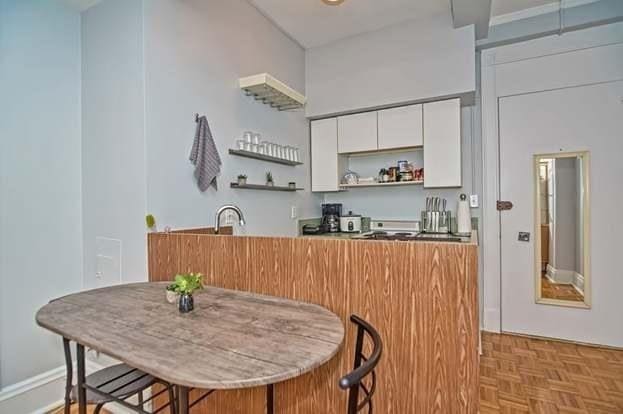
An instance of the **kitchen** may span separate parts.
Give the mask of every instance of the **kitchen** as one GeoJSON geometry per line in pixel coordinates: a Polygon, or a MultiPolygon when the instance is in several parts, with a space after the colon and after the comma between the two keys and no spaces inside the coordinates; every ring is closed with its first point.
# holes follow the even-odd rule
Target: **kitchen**
{"type": "Polygon", "coordinates": [[[622,412],[620,378],[623,333],[614,316],[620,314],[613,233],[621,225],[604,209],[623,201],[612,191],[621,172],[612,155],[619,153],[622,11],[616,2],[484,1],[468,6],[459,0],[433,1],[314,0],[303,4],[273,0],[52,0],[0,1],[0,80],[11,101],[1,102],[0,263],[2,273],[0,339],[0,413],[59,413],[93,401],[93,375],[109,375],[121,363],[143,376],[120,402],[107,395],[101,412],[135,412],[142,397],[144,409],[170,404],[160,412],[285,413],[350,412],[353,390],[375,378],[374,409],[379,412],[546,412],[547,407],[587,412],[622,412]],[[555,219],[538,226],[532,221],[533,193],[533,155],[552,163],[558,156],[575,158],[575,221],[564,221],[574,245],[567,262],[548,252],[556,240],[548,234],[555,219]],[[29,274],[35,287],[16,291],[14,275],[29,274]],[[579,299],[550,298],[551,286],[572,290],[579,299]],[[567,380],[562,391],[547,369],[553,363],[567,380]],[[367,377],[352,376],[353,362],[366,368],[367,377]],[[533,252],[547,256],[536,271],[533,252]],[[358,349],[358,335],[365,332],[367,343],[358,349]],[[33,173],[35,164],[47,173],[33,173]]]}

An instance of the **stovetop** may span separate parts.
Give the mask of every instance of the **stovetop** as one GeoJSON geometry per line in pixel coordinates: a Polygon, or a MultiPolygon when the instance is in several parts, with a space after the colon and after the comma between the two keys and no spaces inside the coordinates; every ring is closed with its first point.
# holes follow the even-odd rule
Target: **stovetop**
{"type": "Polygon", "coordinates": [[[353,237],[358,239],[373,240],[407,241],[438,241],[459,242],[464,241],[464,238],[448,233],[439,234],[437,233],[413,232],[389,231],[391,232],[381,231],[372,231],[353,237]]]}

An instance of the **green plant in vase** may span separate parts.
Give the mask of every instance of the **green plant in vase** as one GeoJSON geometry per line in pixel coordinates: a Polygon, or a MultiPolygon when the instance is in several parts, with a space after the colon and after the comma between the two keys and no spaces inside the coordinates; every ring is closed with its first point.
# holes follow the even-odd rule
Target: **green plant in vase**
{"type": "Polygon", "coordinates": [[[272,173],[269,170],[266,174],[266,185],[269,186],[273,186],[274,184],[272,173]]]}
{"type": "Polygon", "coordinates": [[[179,301],[179,311],[183,313],[191,312],[194,308],[194,304],[193,293],[198,290],[203,288],[202,279],[202,273],[189,273],[187,274],[179,274],[175,276],[175,282],[174,282],[176,289],[180,296],[179,301]]]}

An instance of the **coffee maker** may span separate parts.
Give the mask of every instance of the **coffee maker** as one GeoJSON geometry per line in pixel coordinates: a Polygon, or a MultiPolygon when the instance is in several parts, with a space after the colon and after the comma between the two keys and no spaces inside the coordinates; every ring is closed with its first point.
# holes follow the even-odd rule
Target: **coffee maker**
{"type": "Polygon", "coordinates": [[[342,214],[342,204],[338,203],[334,203],[332,204],[322,204],[322,216],[321,227],[323,232],[334,233],[340,231],[340,218],[342,214]]]}

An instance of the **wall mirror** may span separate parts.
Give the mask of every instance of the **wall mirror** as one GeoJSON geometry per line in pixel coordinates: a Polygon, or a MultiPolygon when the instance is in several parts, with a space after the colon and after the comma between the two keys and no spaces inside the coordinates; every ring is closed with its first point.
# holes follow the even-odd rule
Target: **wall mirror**
{"type": "Polygon", "coordinates": [[[589,152],[573,152],[535,155],[534,159],[536,196],[535,201],[535,282],[537,303],[586,308],[591,306],[590,293],[589,216],[589,152]]]}

